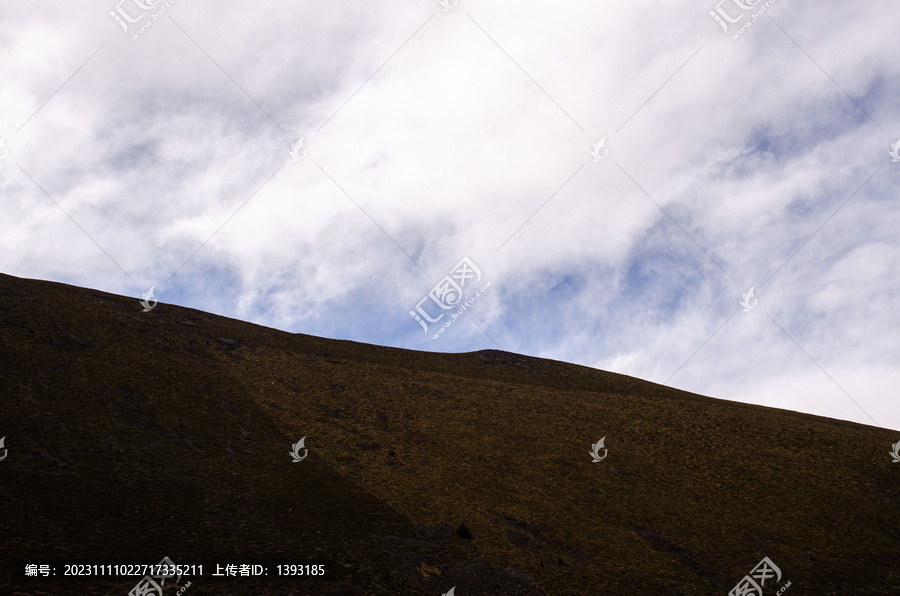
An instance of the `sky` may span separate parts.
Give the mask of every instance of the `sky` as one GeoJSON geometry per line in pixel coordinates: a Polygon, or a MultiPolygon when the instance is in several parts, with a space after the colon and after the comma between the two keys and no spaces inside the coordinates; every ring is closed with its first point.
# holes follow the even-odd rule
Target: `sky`
{"type": "Polygon", "coordinates": [[[134,296],[137,314],[159,302],[189,307],[292,332],[440,353],[499,349],[614,371],[701,394],[900,430],[900,70],[894,51],[900,7],[895,1],[798,3],[787,0],[676,0],[660,3],[417,0],[331,3],[218,0],[86,0],[0,4],[0,272],[134,296]]]}

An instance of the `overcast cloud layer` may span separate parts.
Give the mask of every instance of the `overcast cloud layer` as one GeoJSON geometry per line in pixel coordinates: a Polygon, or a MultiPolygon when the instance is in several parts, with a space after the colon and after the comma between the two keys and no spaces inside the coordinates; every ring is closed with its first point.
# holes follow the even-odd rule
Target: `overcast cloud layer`
{"type": "MultiPolygon", "coordinates": [[[[900,298],[900,163],[888,154],[900,136],[900,62],[895,58],[900,5],[891,0],[860,3],[775,1],[763,11],[765,0],[724,0],[718,13],[734,19],[727,32],[713,16],[717,0],[652,3],[496,1],[288,2],[94,0],[0,4],[0,271],[135,296],[135,304],[153,286],[156,299],[296,332],[430,351],[508,350],[616,371],[706,395],[900,429],[900,298]],[[459,277],[463,300],[447,311],[427,296],[467,256],[481,277],[459,277]],[[432,316],[444,318],[423,328],[410,312],[432,316]],[[432,339],[463,303],[468,310],[432,339]]],[[[449,307],[459,298],[452,292],[434,294],[449,307]]]]}

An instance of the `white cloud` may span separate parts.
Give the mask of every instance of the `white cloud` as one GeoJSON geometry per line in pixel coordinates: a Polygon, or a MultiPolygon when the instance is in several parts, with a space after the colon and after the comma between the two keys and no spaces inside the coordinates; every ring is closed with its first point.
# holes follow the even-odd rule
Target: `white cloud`
{"type": "Polygon", "coordinates": [[[899,287],[897,187],[900,175],[886,152],[900,134],[898,64],[891,60],[897,5],[886,1],[851,6],[830,0],[811,7],[778,1],[736,41],[724,34],[703,5],[685,2],[650,5],[525,2],[476,3],[464,0],[445,13],[437,1],[345,5],[263,4],[179,0],[137,40],[131,40],[108,14],[117,3],[93,0],[75,7],[58,1],[36,10],[4,5],[0,25],[6,58],[0,66],[0,136],[6,135],[10,155],[0,162],[0,270],[16,275],[57,280],[138,296],[155,283],[159,299],[292,330],[420,349],[448,351],[498,347],[607,368],[705,394],[870,423],[853,399],[880,425],[900,429],[895,395],[900,319],[893,308],[899,287]],[[461,319],[435,342],[408,313],[463,256],[473,258],[493,287],[461,319]],[[740,313],[740,294],[757,285],[758,309],[740,313]],[[604,135],[610,155],[596,164],[587,152],[604,135]],[[287,150],[302,135],[309,155],[291,162],[287,150]],[[66,211],[82,231],[45,196],[35,181],[66,211]]]}

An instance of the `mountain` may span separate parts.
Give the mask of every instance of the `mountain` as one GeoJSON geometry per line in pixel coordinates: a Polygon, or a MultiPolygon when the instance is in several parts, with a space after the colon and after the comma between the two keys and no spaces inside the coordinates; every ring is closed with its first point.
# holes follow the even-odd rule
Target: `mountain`
{"type": "Polygon", "coordinates": [[[900,436],[886,429],[707,397],[588,367],[493,350],[456,354],[428,353],[294,334],[164,303],[144,313],[138,299],[62,284],[0,275],[0,432],[8,455],[0,464],[0,594],[129,594],[144,575],[102,576],[85,564],[203,564],[204,571],[162,581],[167,595],[442,595],[455,587],[454,595],[725,595],[754,570],[764,594],[900,594],[900,468],[887,453],[900,436]],[[265,576],[215,577],[216,565],[263,565],[265,576]],[[26,565],[49,565],[53,576],[26,577],[26,565]],[[304,575],[278,576],[279,564],[299,566],[304,575]],[[303,437],[302,462],[289,454],[303,437]],[[602,438],[601,462],[588,452],[602,438]],[[93,574],[66,577],[67,569],[93,574]]]}

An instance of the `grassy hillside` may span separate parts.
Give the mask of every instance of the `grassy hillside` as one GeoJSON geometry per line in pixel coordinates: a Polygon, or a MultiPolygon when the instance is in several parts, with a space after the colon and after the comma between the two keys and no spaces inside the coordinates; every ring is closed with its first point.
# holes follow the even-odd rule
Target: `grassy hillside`
{"type": "MultiPolygon", "coordinates": [[[[165,555],[177,564],[204,563],[204,577],[193,577],[185,594],[330,594],[441,595],[455,585],[455,595],[724,595],[766,555],[784,575],[766,596],[791,583],[785,594],[900,594],[900,468],[887,453],[900,436],[890,430],[714,399],[595,369],[490,350],[463,354],[432,354],[291,334],[164,303],[145,314],[136,299],[66,285],[0,275],[0,431],[9,455],[0,465],[0,594],[127,594],[140,578],[61,578],[64,563],[158,563],[165,555]],[[265,578],[214,578],[213,564],[260,563],[268,566],[265,578]],[[325,579],[277,578],[276,564],[325,564],[325,579]],[[55,565],[55,578],[24,577],[26,563],[55,565]],[[308,458],[292,464],[290,447],[305,435],[308,458]],[[607,458],[593,464],[588,451],[603,436],[607,458]]],[[[177,593],[170,579],[165,594],[177,593]]]]}

